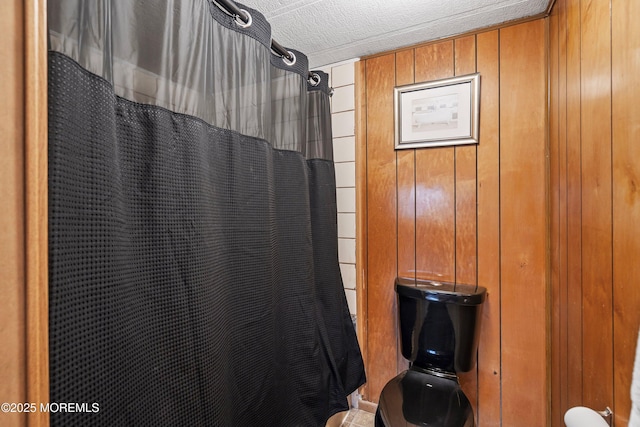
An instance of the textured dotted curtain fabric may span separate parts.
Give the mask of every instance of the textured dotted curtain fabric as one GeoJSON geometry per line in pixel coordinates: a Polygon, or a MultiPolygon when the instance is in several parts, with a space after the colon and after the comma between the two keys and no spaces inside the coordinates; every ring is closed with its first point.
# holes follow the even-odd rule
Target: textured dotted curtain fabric
{"type": "Polygon", "coordinates": [[[99,1],[49,0],[49,92],[50,402],[69,402],[84,410],[51,412],[52,426],[321,426],[334,413],[347,409],[347,396],[365,381],[363,364],[343,288],[337,257],[336,195],[329,104],[329,89],[322,73],[318,86],[307,82],[307,63],[303,54],[294,51],[297,63],[289,65],[270,52],[270,26],[258,12],[248,8],[253,24],[244,29],[230,16],[207,0],[99,1]]]}

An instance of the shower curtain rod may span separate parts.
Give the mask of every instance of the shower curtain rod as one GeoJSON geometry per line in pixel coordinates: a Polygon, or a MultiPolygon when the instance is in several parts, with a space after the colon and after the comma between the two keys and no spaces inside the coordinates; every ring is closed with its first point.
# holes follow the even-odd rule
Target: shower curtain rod
{"type": "MultiPolygon", "coordinates": [[[[235,2],[231,0],[213,0],[218,6],[222,6],[228,13],[236,17],[236,20],[240,20],[239,24],[242,25],[247,26],[251,25],[251,16],[243,9],[239,8],[235,2]]],[[[272,38],[271,41],[271,49],[285,60],[287,64],[292,65],[294,64],[296,59],[294,54],[286,49],[272,38]]],[[[320,76],[315,73],[309,72],[307,77],[311,84],[315,86],[320,83],[320,76]]]]}

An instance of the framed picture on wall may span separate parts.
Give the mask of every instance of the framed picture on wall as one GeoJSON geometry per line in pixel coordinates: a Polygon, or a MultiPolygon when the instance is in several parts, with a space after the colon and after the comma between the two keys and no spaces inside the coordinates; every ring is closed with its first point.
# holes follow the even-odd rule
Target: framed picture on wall
{"type": "Polygon", "coordinates": [[[469,144],[478,144],[479,115],[480,77],[479,73],[422,83],[401,86],[394,88],[395,131],[395,149],[419,148],[424,147],[469,144]]]}

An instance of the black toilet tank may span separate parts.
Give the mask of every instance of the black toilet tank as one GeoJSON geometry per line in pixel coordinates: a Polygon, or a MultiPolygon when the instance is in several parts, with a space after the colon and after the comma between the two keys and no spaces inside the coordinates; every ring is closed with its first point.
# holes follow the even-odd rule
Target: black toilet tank
{"type": "Polygon", "coordinates": [[[486,297],[486,288],[469,285],[401,278],[397,278],[395,286],[398,297],[398,310],[400,322],[401,343],[403,356],[418,367],[453,373],[470,371],[475,365],[475,358],[480,330],[482,304],[486,297]]]}

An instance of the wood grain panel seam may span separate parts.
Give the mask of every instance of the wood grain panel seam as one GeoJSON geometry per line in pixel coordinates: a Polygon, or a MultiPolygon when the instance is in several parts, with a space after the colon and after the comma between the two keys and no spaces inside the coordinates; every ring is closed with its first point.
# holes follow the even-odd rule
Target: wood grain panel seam
{"type": "MultiPolygon", "coordinates": [[[[612,348],[615,348],[616,326],[616,279],[617,275],[615,251],[616,250],[615,233],[614,225],[616,221],[615,211],[616,199],[616,189],[614,188],[615,170],[615,164],[614,159],[616,151],[614,145],[614,109],[615,107],[613,99],[614,95],[614,83],[613,79],[614,67],[614,63],[613,40],[614,36],[613,23],[613,2],[610,2],[609,24],[610,32],[610,44],[609,48],[610,52],[609,64],[610,68],[610,86],[609,90],[610,96],[611,127],[610,131],[611,153],[611,161],[610,165],[611,175],[611,215],[611,232],[612,239],[611,262],[612,267],[611,278],[612,308],[611,306],[612,316],[612,348]]],[[[612,402],[614,414],[618,413],[616,390],[616,374],[617,370],[616,363],[616,355],[614,354],[612,358],[613,388],[613,402],[612,402]]],[[[613,424],[615,426],[616,417],[614,415],[613,424]]]]}
{"type": "MultiPolygon", "coordinates": [[[[610,195],[611,199],[610,214],[611,222],[610,226],[611,246],[610,260],[611,266],[611,280],[610,284],[611,294],[611,349],[615,349],[616,326],[615,317],[615,306],[616,294],[615,290],[616,276],[614,249],[615,245],[614,238],[614,222],[615,218],[614,213],[614,140],[613,129],[614,127],[613,116],[613,35],[612,6],[610,0],[609,15],[608,13],[609,25],[609,98],[610,103],[609,107],[610,119],[609,139],[610,147],[609,151],[610,155],[610,195]]],[[[617,412],[616,403],[617,402],[615,380],[616,364],[615,352],[612,351],[611,365],[612,379],[612,398],[611,407],[615,413],[617,412]]],[[[616,418],[613,416],[613,426],[615,427],[616,418]]]]}
{"type": "Polygon", "coordinates": [[[552,363],[552,326],[551,322],[552,318],[552,306],[553,302],[552,298],[551,279],[551,217],[552,213],[551,208],[551,201],[552,193],[551,191],[550,134],[551,91],[550,84],[550,32],[549,19],[544,19],[544,37],[545,43],[544,56],[544,61],[547,72],[545,75],[546,97],[544,130],[545,128],[545,191],[546,195],[545,200],[545,293],[545,305],[546,361],[547,409],[546,424],[551,425],[552,407],[552,379],[551,375],[552,363]]]}
{"type": "MultiPolygon", "coordinates": [[[[457,250],[458,237],[457,222],[457,172],[456,168],[457,164],[457,147],[453,147],[453,282],[455,285],[458,281],[457,278],[458,273],[457,250]]],[[[456,74],[456,48],[458,43],[458,39],[453,39],[452,48],[452,59],[453,63],[452,68],[454,77],[456,74]]]]}
{"type": "MultiPolygon", "coordinates": [[[[457,275],[458,277],[458,259],[457,248],[458,244],[457,213],[457,195],[457,147],[454,147],[453,150],[453,273],[454,283],[458,282],[457,275]]],[[[455,69],[455,53],[454,56],[454,71],[455,69]]]]}
{"type": "MultiPolygon", "coordinates": [[[[418,238],[417,229],[417,192],[415,188],[417,181],[417,154],[415,149],[411,151],[413,151],[413,171],[414,193],[413,207],[414,211],[413,218],[414,240],[414,255],[413,259],[414,263],[414,278],[417,278],[417,270],[418,272],[417,259],[418,238]]],[[[416,61],[416,50],[412,48],[413,64],[412,77],[412,81],[415,82],[416,78],[416,69],[415,65],[416,61]]]]}
{"type": "MultiPolygon", "coordinates": [[[[479,179],[478,147],[477,143],[474,148],[475,154],[475,184],[474,188],[475,192],[475,285],[477,291],[479,284],[479,206],[479,189],[478,185],[479,179]]],[[[479,421],[479,414],[480,390],[478,349],[476,351],[476,405],[477,413],[476,415],[479,421]]],[[[478,37],[476,33],[474,36],[474,72],[478,73],[478,37]]]]}
{"type": "MultiPolygon", "coordinates": [[[[498,233],[498,241],[499,263],[498,276],[499,280],[499,313],[500,321],[499,325],[500,371],[500,424],[502,427],[503,417],[503,377],[504,369],[503,365],[502,326],[503,315],[502,310],[502,290],[502,223],[502,180],[498,179],[498,233]]],[[[502,92],[501,48],[502,30],[498,30],[498,35],[497,63],[498,71],[498,127],[498,177],[501,173],[502,125],[501,114],[502,106],[501,102],[502,92]]]]}

